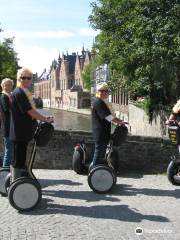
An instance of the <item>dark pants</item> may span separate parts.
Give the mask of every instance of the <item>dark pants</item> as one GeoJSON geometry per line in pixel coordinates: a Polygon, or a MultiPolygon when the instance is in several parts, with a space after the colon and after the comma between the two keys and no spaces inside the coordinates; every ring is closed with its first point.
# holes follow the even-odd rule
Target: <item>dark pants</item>
{"type": "Polygon", "coordinates": [[[9,138],[10,137],[4,137],[4,156],[3,163],[3,167],[9,167],[12,160],[13,147],[13,143],[12,142],[9,138]]]}
{"type": "Polygon", "coordinates": [[[102,164],[103,163],[105,159],[105,155],[108,142],[107,141],[105,142],[96,142],[95,144],[95,148],[92,164],[94,166],[100,164],[102,164]]]}
{"type": "Polygon", "coordinates": [[[20,141],[13,141],[13,156],[14,154],[13,158],[12,165],[14,168],[18,168],[23,169],[21,168],[26,168],[26,158],[28,142],[20,141]]]}

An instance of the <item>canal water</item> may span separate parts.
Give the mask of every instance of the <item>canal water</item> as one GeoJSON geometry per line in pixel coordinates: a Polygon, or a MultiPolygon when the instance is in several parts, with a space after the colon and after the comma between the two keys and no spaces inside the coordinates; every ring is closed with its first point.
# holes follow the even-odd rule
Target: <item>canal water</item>
{"type": "Polygon", "coordinates": [[[55,109],[46,109],[48,108],[40,110],[41,113],[45,115],[52,115],[54,118],[54,124],[55,129],[60,130],[60,129],[65,130],[79,130],[91,132],[91,117],[92,116],[83,114],[71,112],[63,110],[55,109]]]}

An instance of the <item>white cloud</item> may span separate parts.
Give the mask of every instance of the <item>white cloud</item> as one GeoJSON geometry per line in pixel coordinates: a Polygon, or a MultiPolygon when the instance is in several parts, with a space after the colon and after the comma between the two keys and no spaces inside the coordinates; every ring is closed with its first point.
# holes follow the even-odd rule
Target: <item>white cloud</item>
{"type": "Polygon", "coordinates": [[[80,46],[76,46],[68,48],[64,51],[60,52],[58,48],[49,48],[41,47],[37,45],[32,46],[26,45],[20,40],[15,39],[14,44],[14,48],[15,50],[18,54],[19,61],[19,65],[22,67],[26,67],[30,69],[35,73],[37,72],[39,76],[42,73],[45,68],[49,70],[53,60],[56,59],[57,61],[59,54],[62,56],[62,53],[66,54],[66,50],[70,54],[73,52],[78,53],[76,52],[81,53],[82,49],[82,45],[80,46]]]}
{"type": "Polygon", "coordinates": [[[93,36],[91,37],[95,36],[94,37],[101,32],[98,30],[96,31],[90,28],[80,28],[79,32],[81,36],[93,36]]]}
{"type": "Polygon", "coordinates": [[[27,31],[29,32],[23,31],[10,31],[2,32],[1,36],[2,35],[4,37],[10,37],[14,36],[14,37],[19,39],[26,38],[47,38],[54,39],[74,37],[74,33],[66,31],[58,30],[60,31],[39,31],[35,32],[27,31]]]}
{"type": "MultiPolygon", "coordinates": [[[[15,31],[5,31],[7,32],[2,32],[0,37],[3,38],[10,37],[14,36],[15,38],[13,42],[14,42],[14,48],[17,53],[18,53],[19,63],[20,66],[29,68],[35,73],[41,74],[45,68],[49,70],[53,60],[58,58],[59,52],[59,50],[64,51],[65,55],[67,50],[70,55],[72,52],[76,52],[81,53],[83,44],[79,46],[80,42],[85,42],[81,40],[80,40],[78,44],[68,44],[68,40],[67,43],[67,47],[65,50],[59,42],[59,45],[60,49],[51,47],[52,46],[53,46],[51,43],[50,47],[42,47],[41,45],[30,43],[31,41],[28,43],[25,41],[31,38],[48,38],[52,39],[63,38],[69,38],[74,36],[74,33],[70,32],[62,31],[31,32],[15,31]]],[[[81,28],[80,31],[80,35],[83,36],[93,36],[97,35],[97,31],[87,28],[81,28]]],[[[85,45],[85,47],[89,47],[86,44],[85,45]]],[[[60,52],[61,55],[63,53],[61,52],[60,52]]]]}
{"type": "Polygon", "coordinates": [[[53,60],[53,59],[58,58],[59,50],[55,48],[44,48],[37,46],[32,46],[24,45],[20,42],[16,42],[15,40],[15,44],[14,48],[15,50],[18,54],[19,61],[19,65],[22,67],[26,67],[30,69],[35,73],[37,72],[39,76],[42,73],[45,68],[46,68],[48,71],[50,67],[53,60]]]}
{"type": "MultiPolygon", "coordinates": [[[[58,30],[60,31],[6,31],[1,33],[1,36],[5,38],[6,37],[12,37],[12,36],[19,39],[28,38],[39,38],[56,39],[60,39],[74,37],[75,35],[75,33],[68,31],[58,30]]],[[[90,28],[80,28],[79,31],[80,36],[95,37],[96,35],[100,33],[100,30],[96,30],[96,31],[90,28]]]]}

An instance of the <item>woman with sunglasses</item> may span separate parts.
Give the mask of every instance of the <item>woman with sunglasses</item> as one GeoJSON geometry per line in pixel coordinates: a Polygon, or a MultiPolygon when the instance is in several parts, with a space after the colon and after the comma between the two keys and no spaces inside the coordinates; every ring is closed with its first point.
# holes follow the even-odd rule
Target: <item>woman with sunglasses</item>
{"type": "Polygon", "coordinates": [[[23,68],[18,70],[17,75],[17,86],[12,93],[12,103],[11,107],[12,115],[12,119],[10,127],[10,138],[13,142],[14,157],[13,157],[11,173],[12,173],[12,181],[21,176],[26,169],[26,157],[28,142],[32,139],[34,132],[36,124],[36,120],[50,123],[54,121],[52,117],[46,117],[40,114],[36,109],[32,96],[31,92],[29,90],[32,80],[33,73],[27,68],[23,68]]]}

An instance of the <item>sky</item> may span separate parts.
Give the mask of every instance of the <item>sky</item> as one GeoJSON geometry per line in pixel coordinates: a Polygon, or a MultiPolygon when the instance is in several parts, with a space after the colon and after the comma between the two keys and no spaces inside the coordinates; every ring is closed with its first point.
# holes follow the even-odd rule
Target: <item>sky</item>
{"type": "Polygon", "coordinates": [[[53,60],[58,58],[59,55],[75,52],[80,54],[83,46],[84,46],[85,50],[91,50],[92,45],[95,37],[98,33],[98,31],[94,31],[90,26],[88,18],[92,11],[90,4],[93,1],[87,0],[8,0],[0,0],[0,28],[4,31],[0,33],[0,41],[7,37],[14,37],[14,50],[18,53],[19,63],[20,67],[26,67],[30,69],[35,73],[41,74],[45,68],[48,71],[53,60]]]}

